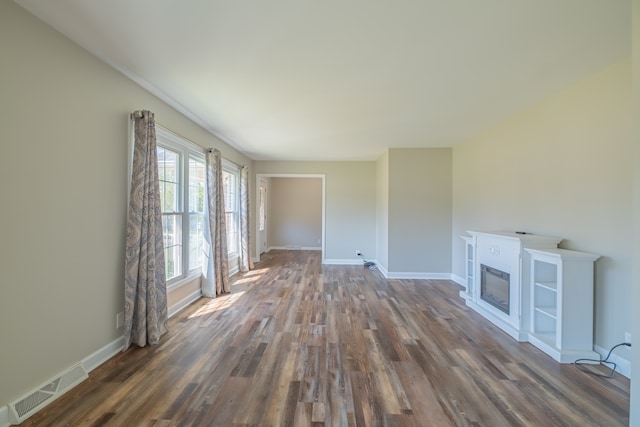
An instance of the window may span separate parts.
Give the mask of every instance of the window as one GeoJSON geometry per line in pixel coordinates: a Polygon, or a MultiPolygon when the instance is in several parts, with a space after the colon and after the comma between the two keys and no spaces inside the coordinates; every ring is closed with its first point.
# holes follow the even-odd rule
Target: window
{"type": "Polygon", "coordinates": [[[189,268],[192,270],[201,267],[204,262],[203,241],[204,225],[205,217],[204,213],[205,209],[205,187],[206,167],[204,162],[193,158],[189,158],[189,258],[189,268]]]}
{"type": "Polygon", "coordinates": [[[158,127],[157,132],[157,144],[159,183],[161,200],[166,277],[168,284],[174,283],[200,270],[203,262],[203,246],[205,183],[205,164],[203,150],[158,127]]]}
{"type": "Polygon", "coordinates": [[[237,262],[233,262],[239,257],[240,227],[239,197],[240,171],[238,166],[223,160],[223,171],[222,175],[223,179],[224,193],[225,214],[227,237],[227,246],[231,271],[236,266],[237,262]]]}

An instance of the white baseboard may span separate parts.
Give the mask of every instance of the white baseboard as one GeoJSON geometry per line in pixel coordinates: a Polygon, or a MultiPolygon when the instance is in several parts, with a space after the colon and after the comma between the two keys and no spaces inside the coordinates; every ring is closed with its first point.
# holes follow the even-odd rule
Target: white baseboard
{"type": "Polygon", "coordinates": [[[0,407],[0,427],[8,427],[10,426],[8,406],[4,406],[0,407]]]}
{"type": "MultiPolygon", "coordinates": [[[[625,359],[615,352],[621,348],[617,348],[619,349],[614,350],[610,356],[609,355],[609,360],[617,365],[616,372],[630,379],[632,378],[631,367],[631,363],[629,360],[625,359]]],[[[605,359],[610,351],[599,346],[594,346],[594,350],[601,355],[601,359],[605,359]]]]}
{"type": "MultiPolygon", "coordinates": [[[[87,372],[91,372],[117,354],[124,348],[124,336],[121,336],[112,342],[104,346],[95,352],[83,359],[81,362],[87,372]]],[[[169,308],[168,316],[170,318],[201,297],[201,290],[199,289],[181,300],[169,308]]]]}
{"type": "Polygon", "coordinates": [[[270,246],[267,250],[268,253],[271,250],[309,250],[320,251],[323,249],[320,247],[312,246],[306,247],[308,246],[290,245],[288,246],[270,246]]]}
{"type": "Polygon", "coordinates": [[[451,280],[451,273],[432,273],[410,272],[388,272],[385,277],[389,279],[420,279],[425,280],[429,279],[434,280],[451,280]]]}
{"type": "Polygon", "coordinates": [[[385,278],[388,278],[388,272],[386,268],[380,264],[378,263],[376,263],[376,265],[378,269],[385,278]]]}
{"type": "Polygon", "coordinates": [[[237,265],[233,267],[229,270],[229,277],[230,277],[240,272],[240,270],[239,265],[237,265]]]}
{"type": "Polygon", "coordinates": [[[101,348],[87,357],[82,360],[82,364],[84,368],[88,373],[92,371],[118,353],[121,352],[124,347],[124,336],[120,336],[119,338],[101,348]]]}
{"type": "Polygon", "coordinates": [[[464,287],[466,287],[466,282],[464,278],[455,274],[452,273],[451,276],[451,280],[464,287]]]}
{"type": "Polygon", "coordinates": [[[185,308],[202,297],[202,292],[200,288],[185,297],[181,300],[172,305],[168,310],[168,317],[171,318],[185,308]]]}
{"type": "MultiPolygon", "coordinates": [[[[80,363],[87,373],[92,371],[107,361],[120,352],[121,352],[124,346],[124,336],[120,336],[115,340],[109,343],[83,359],[80,363]]],[[[201,297],[201,290],[198,289],[169,308],[169,317],[173,316],[193,302],[197,300],[201,297]]],[[[9,413],[9,409],[7,405],[0,407],[0,427],[6,427],[10,426],[9,413]]]]}
{"type": "Polygon", "coordinates": [[[363,265],[363,260],[361,259],[324,259],[322,264],[329,265],[363,265]]]}

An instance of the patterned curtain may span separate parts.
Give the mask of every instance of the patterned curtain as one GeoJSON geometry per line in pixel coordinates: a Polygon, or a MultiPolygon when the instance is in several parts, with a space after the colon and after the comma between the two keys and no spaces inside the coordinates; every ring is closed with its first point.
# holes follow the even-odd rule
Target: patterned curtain
{"type": "Polygon", "coordinates": [[[134,127],[134,149],[128,217],[125,259],[125,292],[124,325],[125,350],[133,343],[139,346],[159,344],[160,337],[168,331],[167,323],[168,315],[162,221],[157,161],[155,125],[154,114],[147,110],[133,113],[134,127]]]}
{"type": "Polygon", "coordinates": [[[205,208],[205,215],[209,220],[205,220],[206,258],[206,270],[203,274],[202,287],[202,292],[204,296],[212,298],[218,295],[230,292],[226,230],[224,195],[224,189],[222,176],[221,155],[219,150],[215,149],[208,152],[206,157],[207,183],[207,202],[205,208]]]}
{"type": "Polygon", "coordinates": [[[243,165],[240,175],[240,235],[241,245],[239,265],[241,272],[246,272],[253,269],[253,265],[250,254],[249,212],[249,182],[248,168],[243,165]]]}

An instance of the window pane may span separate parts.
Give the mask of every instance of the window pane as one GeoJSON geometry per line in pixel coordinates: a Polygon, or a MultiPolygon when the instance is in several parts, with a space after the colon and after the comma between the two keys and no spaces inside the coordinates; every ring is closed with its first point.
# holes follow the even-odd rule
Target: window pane
{"type": "Polygon", "coordinates": [[[158,147],[157,149],[158,161],[159,185],[160,189],[162,212],[180,212],[178,185],[179,185],[178,174],[180,155],[164,148],[158,147]]]}
{"type": "Polygon", "coordinates": [[[239,251],[239,227],[238,204],[238,186],[239,176],[238,172],[226,170],[223,170],[223,183],[226,226],[228,255],[235,254],[239,251]]]}
{"type": "Polygon", "coordinates": [[[189,216],[189,271],[201,266],[203,261],[203,255],[202,251],[203,243],[204,217],[205,176],[205,163],[193,158],[189,158],[188,167],[188,173],[189,177],[188,186],[188,194],[189,200],[188,204],[189,216]]]}
{"type": "Polygon", "coordinates": [[[189,270],[192,270],[203,265],[203,241],[204,219],[204,214],[196,213],[198,214],[189,214],[189,270]]]}
{"type": "Polygon", "coordinates": [[[162,205],[162,211],[168,213],[179,212],[178,203],[178,199],[177,195],[178,191],[178,187],[177,183],[167,182],[163,182],[161,186],[164,190],[164,196],[161,195],[162,205]]]}
{"type": "Polygon", "coordinates": [[[165,149],[161,147],[157,147],[158,169],[160,183],[161,182],[165,180],[165,170],[164,166],[165,162],[165,155],[166,151],[165,149]]]}
{"type": "Polygon", "coordinates": [[[225,212],[236,211],[236,175],[229,172],[223,171],[224,198],[225,208],[225,212]]]}
{"type": "Polygon", "coordinates": [[[237,215],[233,212],[227,212],[225,215],[226,225],[228,253],[236,253],[238,250],[238,226],[237,215]]]}
{"type": "Polygon", "coordinates": [[[167,181],[177,183],[178,172],[179,162],[179,153],[173,152],[165,149],[165,159],[164,163],[165,169],[165,173],[164,180],[167,181]]]}
{"type": "Polygon", "coordinates": [[[189,158],[189,204],[188,206],[189,212],[204,212],[205,179],[205,163],[189,158]]]}
{"type": "Polygon", "coordinates": [[[166,279],[167,281],[182,274],[182,223],[181,216],[177,215],[163,215],[163,235],[165,258],[166,279]]]}

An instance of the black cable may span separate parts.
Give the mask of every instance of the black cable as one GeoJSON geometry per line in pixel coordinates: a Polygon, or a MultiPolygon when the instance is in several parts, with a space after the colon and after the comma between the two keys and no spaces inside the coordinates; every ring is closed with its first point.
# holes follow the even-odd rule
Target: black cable
{"type": "Polygon", "coordinates": [[[358,252],[357,255],[361,257],[362,257],[364,267],[365,267],[371,270],[376,270],[377,268],[376,264],[372,261],[367,261],[362,254],[363,253],[358,252]]]}
{"type": "Polygon", "coordinates": [[[604,360],[589,359],[585,358],[574,361],[573,364],[579,368],[583,372],[602,377],[607,378],[613,378],[617,365],[616,363],[608,361],[614,349],[621,346],[626,346],[631,347],[631,343],[622,342],[616,345],[611,348],[608,353],[604,360]],[[610,375],[603,375],[593,371],[587,370],[580,366],[587,363],[583,362],[595,362],[599,364],[605,364],[611,368],[611,372],[610,375]]]}

